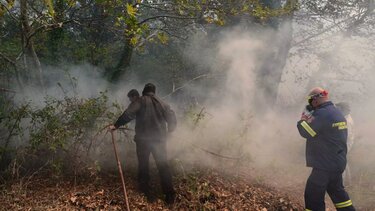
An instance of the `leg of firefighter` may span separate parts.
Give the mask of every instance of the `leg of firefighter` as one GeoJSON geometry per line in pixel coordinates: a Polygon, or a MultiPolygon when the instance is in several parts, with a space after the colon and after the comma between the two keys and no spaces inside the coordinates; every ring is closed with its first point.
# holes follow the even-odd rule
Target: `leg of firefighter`
{"type": "Polygon", "coordinates": [[[324,203],[325,194],[328,182],[328,174],[325,172],[320,170],[314,169],[313,169],[307,181],[305,191],[305,207],[306,211],[325,211],[325,201],[324,203]]]}
{"type": "Polygon", "coordinates": [[[345,190],[343,184],[342,174],[341,173],[331,174],[330,184],[329,182],[328,186],[327,191],[330,197],[335,205],[336,209],[341,211],[354,211],[355,209],[352,202],[349,197],[349,196],[345,190]]]}
{"type": "Polygon", "coordinates": [[[137,139],[136,145],[136,149],[138,161],[138,182],[140,191],[144,193],[149,201],[150,196],[149,177],[149,164],[150,148],[149,144],[145,143],[144,141],[138,140],[137,139]]]}
{"type": "Polygon", "coordinates": [[[164,141],[160,141],[155,143],[154,142],[152,149],[151,148],[152,152],[154,158],[159,172],[161,183],[162,190],[166,197],[165,200],[168,204],[170,204],[174,203],[175,197],[175,191],[173,187],[172,177],[168,163],[167,157],[166,142],[164,141]]]}

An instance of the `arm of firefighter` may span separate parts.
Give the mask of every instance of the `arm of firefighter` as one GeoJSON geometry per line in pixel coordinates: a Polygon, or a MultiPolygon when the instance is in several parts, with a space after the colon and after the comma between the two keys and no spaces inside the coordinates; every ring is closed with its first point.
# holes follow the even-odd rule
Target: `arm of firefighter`
{"type": "Polygon", "coordinates": [[[141,106],[139,101],[134,101],[136,102],[132,102],[119,118],[117,120],[114,125],[117,128],[128,123],[132,120],[136,118],[136,114],[139,110],[141,106]]]}
{"type": "Polygon", "coordinates": [[[301,120],[297,122],[297,127],[299,132],[302,137],[306,138],[315,137],[316,135],[316,133],[311,127],[305,120],[301,120]]]}
{"type": "Polygon", "coordinates": [[[302,137],[307,138],[311,138],[316,136],[321,132],[322,124],[321,119],[318,117],[314,117],[314,119],[310,122],[309,122],[305,120],[301,120],[297,122],[297,127],[299,132],[302,137]]]}

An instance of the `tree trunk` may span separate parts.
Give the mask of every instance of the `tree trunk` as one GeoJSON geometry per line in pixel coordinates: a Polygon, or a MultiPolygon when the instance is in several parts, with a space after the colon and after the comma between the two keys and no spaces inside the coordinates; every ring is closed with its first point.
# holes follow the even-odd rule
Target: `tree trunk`
{"type": "Polygon", "coordinates": [[[32,41],[29,36],[30,36],[31,28],[29,24],[28,16],[27,11],[27,0],[20,0],[20,13],[22,32],[22,43],[24,56],[24,60],[25,70],[29,72],[29,75],[26,77],[31,79],[30,83],[34,84],[40,87],[43,87],[42,70],[41,64],[39,59],[35,51],[34,45],[32,41]]]}
{"type": "MultiPolygon", "coordinates": [[[[64,30],[61,26],[57,28],[53,28],[48,34],[48,39],[47,43],[48,53],[49,55],[47,56],[49,61],[52,61],[52,63],[60,62],[61,56],[60,51],[62,50],[61,48],[64,37],[64,30]]],[[[61,23],[64,19],[64,1],[62,0],[56,0],[54,6],[55,16],[54,18],[57,23],[61,23]]]]}
{"type": "Polygon", "coordinates": [[[126,71],[126,67],[127,69],[130,65],[131,60],[133,52],[133,47],[130,41],[132,39],[129,36],[125,38],[124,46],[119,62],[113,71],[110,76],[110,81],[113,82],[117,82],[120,78],[126,71]]]}
{"type": "MultiPolygon", "coordinates": [[[[275,50],[268,54],[265,59],[263,63],[260,67],[258,71],[257,78],[258,84],[258,89],[255,95],[256,100],[255,101],[257,107],[266,109],[265,111],[272,108],[275,104],[277,99],[279,83],[280,83],[283,71],[285,65],[287,60],[289,51],[291,47],[292,37],[292,20],[293,14],[277,19],[272,17],[268,23],[268,26],[275,29],[274,35],[272,37],[273,42],[271,45],[275,46],[275,50]]],[[[280,0],[276,1],[276,0],[271,1],[269,0],[264,2],[265,5],[273,9],[279,8],[281,4],[280,0]]]]}
{"type": "MultiPolygon", "coordinates": [[[[110,72],[109,79],[112,82],[117,82],[121,77],[121,76],[125,74],[126,70],[130,65],[131,60],[133,53],[134,48],[132,44],[131,45],[131,40],[133,36],[134,35],[129,35],[124,32],[125,34],[124,45],[123,50],[120,57],[119,61],[115,68],[110,72]]],[[[133,5],[135,1],[131,0],[127,0],[127,3],[131,5],[133,5]]],[[[130,29],[129,27],[128,30],[130,29]]]]}

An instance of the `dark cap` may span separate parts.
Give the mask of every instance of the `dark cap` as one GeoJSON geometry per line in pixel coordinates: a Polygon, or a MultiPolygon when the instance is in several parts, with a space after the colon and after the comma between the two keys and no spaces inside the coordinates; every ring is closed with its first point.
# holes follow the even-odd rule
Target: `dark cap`
{"type": "Polygon", "coordinates": [[[135,89],[132,89],[128,92],[127,97],[139,97],[140,96],[139,92],[135,89]]]}
{"type": "Polygon", "coordinates": [[[142,95],[144,95],[148,93],[154,93],[155,95],[156,91],[156,87],[155,85],[151,83],[147,83],[144,88],[142,92],[142,95]]]}

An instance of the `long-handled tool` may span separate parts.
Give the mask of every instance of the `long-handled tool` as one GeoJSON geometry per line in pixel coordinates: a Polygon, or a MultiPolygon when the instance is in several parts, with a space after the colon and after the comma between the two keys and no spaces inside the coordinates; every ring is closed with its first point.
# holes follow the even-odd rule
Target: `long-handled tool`
{"type": "Polygon", "coordinates": [[[127,208],[127,211],[130,211],[129,203],[128,201],[127,192],[126,190],[124,178],[122,170],[121,163],[119,159],[116,146],[115,141],[114,131],[113,130],[109,131],[111,132],[112,141],[114,149],[115,155],[117,162],[118,168],[121,178],[123,190],[125,200],[127,208]]]}

